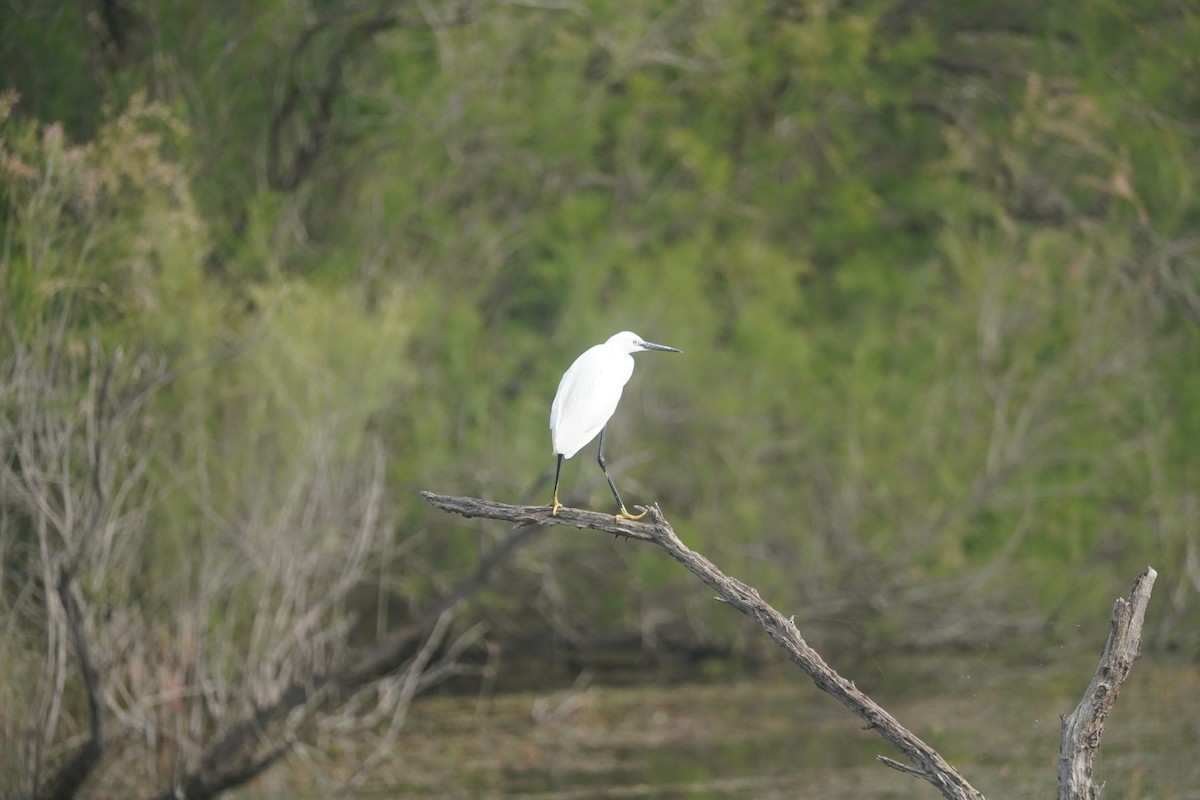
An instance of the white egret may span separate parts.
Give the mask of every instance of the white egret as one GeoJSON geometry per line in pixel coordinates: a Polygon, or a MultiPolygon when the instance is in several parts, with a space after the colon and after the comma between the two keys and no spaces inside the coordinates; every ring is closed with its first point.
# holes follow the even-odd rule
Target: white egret
{"type": "Polygon", "coordinates": [[[619,508],[617,519],[641,519],[646,512],[636,516],[628,512],[607,469],[604,454],[604,434],[607,423],[617,408],[624,386],[631,377],[634,367],[633,353],[643,350],[682,352],[675,348],[647,342],[635,333],[624,331],[614,335],[604,343],[593,346],[578,357],[563,376],[552,404],[550,415],[553,449],[557,456],[552,515],[562,507],[557,494],[563,458],[569,459],[599,434],[598,461],[619,508]]]}

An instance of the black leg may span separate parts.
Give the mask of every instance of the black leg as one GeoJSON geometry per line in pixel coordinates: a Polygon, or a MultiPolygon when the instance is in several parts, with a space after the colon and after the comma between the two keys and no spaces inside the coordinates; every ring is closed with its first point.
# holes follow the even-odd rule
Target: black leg
{"type": "Polygon", "coordinates": [[[604,444],[606,427],[601,430],[599,442],[598,455],[598,463],[606,478],[615,499],[621,512],[625,514],[625,507],[613,480],[608,472],[604,455],[604,444]]]}
{"type": "Polygon", "coordinates": [[[619,508],[619,513],[616,515],[617,519],[623,519],[638,520],[645,516],[647,512],[643,511],[641,515],[632,515],[626,509],[613,480],[607,469],[606,462],[604,456],[604,441],[606,428],[601,429],[598,453],[598,462],[605,476],[619,508]]]}
{"type": "Polygon", "coordinates": [[[557,461],[553,496],[552,507],[552,516],[556,516],[559,509],[563,506],[558,500],[557,492],[558,488],[563,458],[562,454],[557,454],[557,461]]]}

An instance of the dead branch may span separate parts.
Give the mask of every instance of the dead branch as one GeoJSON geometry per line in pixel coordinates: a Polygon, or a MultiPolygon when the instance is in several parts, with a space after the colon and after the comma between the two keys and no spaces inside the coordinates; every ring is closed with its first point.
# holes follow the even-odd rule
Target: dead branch
{"type": "Polygon", "coordinates": [[[60,765],[35,796],[36,800],[71,800],[99,762],[104,750],[99,678],[92,660],[90,649],[84,628],[85,624],[79,602],[75,595],[78,588],[72,571],[62,568],[57,583],[57,592],[65,610],[67,624],[80,665],[90,716],[88,737],[65,762],[60,765]]]}
{"type": "Polygon", "coordinates": [[[396,681],[400,686],[391,719],[383,736],[371,753],[343,784],[343,791],[360,789],[366,778],[385,758],[389,748],[393,746],[404,723],[413,699],[417,693],[423,676],[453,619],[453,612],[448,609],[439,618],[436,625],[416,655],[411,666],[402,679],[396,681]]]}
{"type": "Polygon", "coordinates": [[[926,780],[950,800],[984,800],[984,796],[976,790],[936,751],[910,732],[851,682],[837,674],[805,641],[793,622],[764,601],[754,588],[726,575],[704,557],[686,547],[679,539],[656,505],[649,507],[646,520],[638,522],[616,519],[611,515],[565,508],[552,517],[548,506],[515,506],[475,498],[447,496],[422,491],[423,498],[439,509],[469,517],[481,517],[515,523],[519,525],[561,525],[600,531],[656,544],[720,595],[719,599],[757,621],[764,630],[813,681],[820,689],[835,698],[906,757],[908,765],[881,757],[883,763],[926,780]]]}
{"type": "MultiPolygon", "coordinates": [[[[373,645],[350,650],[329,670],[299,679],[281,691],[273,701],[230,725],[207,746],[196,768],[175,780],[174,785],[161,792],[155,800],[206,800],[261,775],[292,748],[292,737],[278,734],[277,729],[299,709],[334,703],[334,698],[342,698],[405,668],[411,675],[422,672],[429,656],[422,643],[442,636],[438,629],[456,606],[487,584],[495,570],[509,559],[519,546],[537,532],[536,528],[518,527],[481,559],[475,570],[427,608],[417,613],[409,626],[397,630],[373,645]]],[[[428,675],[416,674],[416,689],[426,688],[431,682],[428,675]]],[[[440,675],[447,671],[434,669],[429,674],[440,675]]]]}
{"type": "Polygon", "coordinates": [[[1058,771],[1058,800],[1098,800],[1104,784],[1096,785],[1092,777],[1094,761],[1098,752],[1104,725],[1135,660],[1140,657],[1141,635],[1146,610],[1157,574],[1153,568],[1148,567],[1135,581],[1130,592],[1130,599],[1117,598],[1110,623],[1110,632],[1097,669],[1077,708],[1068,716],[1063,716],[1058,771]]]}
{"type": "MultiPolygon", "coordinates": [[[[14,663],[25,669],[37,693],[6,685],[0,695],[0,740],[19,730],[11,781],[28,800],[69,800],[90,790],[130,796],[139,778],[161,782],[153,791],[164,800],[211,798],[257,777],[288,754],[301,734],[335,716],[353,717],[346,700],[392,682],[404,690],[392,702],[391,736],[405,723],[403,709],[414,694],[463,671],[464,650],[477,644],[483,626],[476,625],[454,637],[442,635],[459,606],[486,583],[539,528],[517,528],[480,556],[474,570],[412,614],[404,626],[361,646],[354,645],[348,595],[361,584],[377,539],[390,535],[382,449],[366,455],[360,476],[333,455],[332,435],[320,430],[283,496],[258,491],[245,520],[227,520],[210,502],[202,480],[193,500],[222,528],[254,530],[241,558],[229,560],[216,547],[197,558],[198,586],[183,589],[180,604],[148,611],[124,586],[137,580],[137,548],[151,533],[147,520],[153,490],[146,477],[170,428],[152,424],[151,398],[174,375],[149,355],[125,359],[93,343],[89,358],[68,352],[64,331],[31,348],[19,342],[11,360],[0,365],[0,396],[9,411],[0,424],[0,524],[29,534],[1,538],[0,551],[18,554],[19,575],[8,578],[15,595],[3,602],[0,645],[8,645],[26,628],[44,628],[45,647],[24,646],[14,663]],[[249,575],[262,582],[248,638],[213,636],[211,645],[196,640],[235,585],[249,575]],[[331,529],[346,542],[336,558],[282,556],[277,543],[325,539],[331,529]],[[151,768],[149,777],[124,772],[139,751],[151,768]],[[240,656],[248,660],[242,673],[219,666],[240,656]],[[159,646],[156,632],[168,628],[179,635],[159,646]],[[82,401],[76,396],[81,374],[87,379],[82,401]],[[109,714],[122,735],[112,736],[109,714]]],[[[10,779],[8,759],[0,757],[0,796],[10,779]]],[[[146,605],[156,605],[168,595],[155,595],[146,605]]]]}

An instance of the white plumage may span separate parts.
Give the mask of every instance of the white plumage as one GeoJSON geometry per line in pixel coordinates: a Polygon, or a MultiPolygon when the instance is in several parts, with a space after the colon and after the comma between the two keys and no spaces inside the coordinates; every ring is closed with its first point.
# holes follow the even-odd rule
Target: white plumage
{"type": "Polygon", "coordinates": [[[620,509],[619,518],[638,519],[627,512],[606,467],[603,451],[603,430],[616,409],[625,386],[633,373],[634,361],[631,354],[643,350],[681,352],[674,348],[647,342],[635,333],[624,331],[611,337],[604,343],[593,346],[578,357],[563,376],[552,404],[549,421],[554,452],[558,455],[552,513],[556,514],[561,505],[558,501],[557,491],[562,459],[570,458],[599,434],[601,438],[598,460],[620,509]]]}
{"type": "Polygon", "coordinates": [[[569,459],[599,434],[616,409],[626,384],[633,373],[634,361],[629,351],[615,343],[616,336],[605,343],[593,346],[580,356],[567,371],[560,382],[551,410],[550,423],[554,452],[569,459]]]}

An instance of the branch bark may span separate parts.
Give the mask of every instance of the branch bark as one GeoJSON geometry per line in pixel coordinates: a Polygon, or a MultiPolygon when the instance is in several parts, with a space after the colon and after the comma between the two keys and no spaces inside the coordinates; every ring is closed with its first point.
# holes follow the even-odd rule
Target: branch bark
{"type": "Polygon", "coordinates": [[[481,517],[514,523],[520,526],[562,525],[594,530],[656,544],[720,595],[719,599],[755,620],[820,689],[836,699],[905,756],[907,764],[880,756],[883,764],[927,781],[949,800],[984,800],[984,796],[970,785],[940,754],[909,731],[850,681],[837,674],[805,641],[793,622],[763,600],[754,588],[724,574],[711,562],[682,543],[656,505],[649,507],[645,521],[617,520],[611,515],[566,508],[551,516],[549,506],[515,506],[475,498],[447,496],[422,491],[423,498],[439,509],[467,517],[481,517]]]}
{"type": "Polygon", "coordinates": [[[1133,663],[1140,657],[1141,635],[1146,610],[1157,574],[1153,568],[1148,567],[1134,582],[1129,599],[1117,598],[1110,623],[1110,632],[1097,669],[1077,708],[1068,716],[1063,716],[1058,769],[1058,800],[1098,800],[1104,784],[1096,785],[1093,780],[1094,761],[1098,752],[1105,723],[1133,663]]]}

